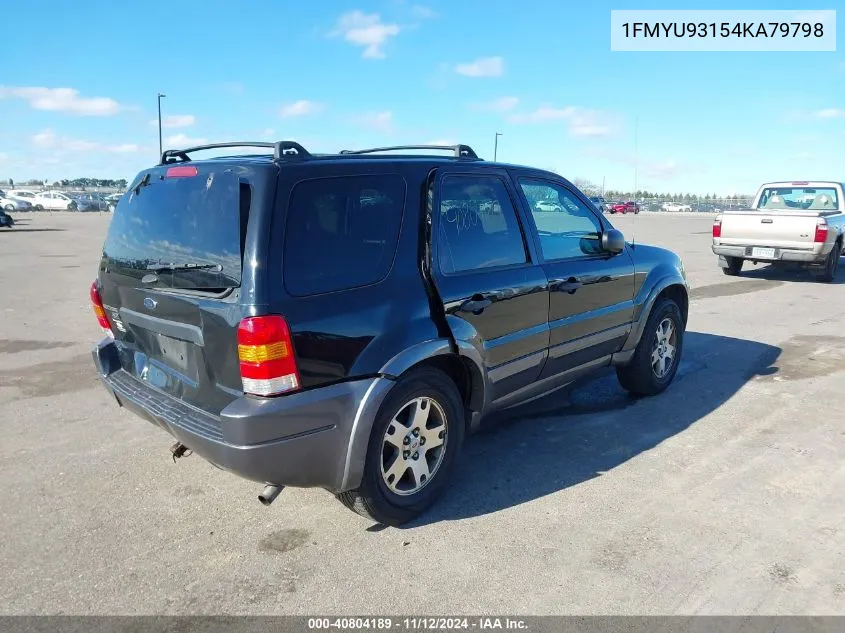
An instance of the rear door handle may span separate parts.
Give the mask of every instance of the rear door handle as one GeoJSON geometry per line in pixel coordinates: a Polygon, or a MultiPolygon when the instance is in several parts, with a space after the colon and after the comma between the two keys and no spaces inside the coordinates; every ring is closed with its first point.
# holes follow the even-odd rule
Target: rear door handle
{"type": "Polygon", "coordinates": [[[566,280],[554,284],[553,289],[556,291],[561,291],[568,292],[569,294],[573,294],[584,285],[577,278],[571,277],[566,280]]]}
{"type": "Polygon", "coordinates": [[[461,304],[459,310],[477,315],[482,313],[485,308],[489,307],[492,303],[492,299],[479,294],[477,294],[472,296],[470,300],[468,300],[461,304]]]}
{"type": "Polygon", "coordinates": [[[772,219],[763,219],[762,218],[761,223],[766,223],[770,224],[774,222],[773,221],[772,219]]]}

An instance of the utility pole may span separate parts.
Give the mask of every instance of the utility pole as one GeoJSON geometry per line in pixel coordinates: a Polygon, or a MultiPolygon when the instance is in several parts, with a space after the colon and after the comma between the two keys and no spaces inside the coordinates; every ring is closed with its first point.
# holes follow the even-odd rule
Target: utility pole
{"type": "Polygon", "coordinates": [[[604,197],[605,191],[605,177],[604,175],[602,179],[601,196],[604,197]]]}
{"type": "Polygon", "coordinates": [[[634,197],[636,197],[637,187],[638,173],[638,117],[635,117],[634,130],[634,193],[634,197]]]}
{"type": "Polygon", "coordinates": [[[496,162],[497,158],[498,137],[504,135],[501,133],[497,132],[495,133],[494,148],[494,162],[496,162]]]}
{"type": "Polygon", "coordinates": [[[163,153],[162,140],[162,129],[161,106],[161,99],[167,96],[161,93],[157,93],[158,103],[158,123],[159,145],[159,159],[163,153]]]}

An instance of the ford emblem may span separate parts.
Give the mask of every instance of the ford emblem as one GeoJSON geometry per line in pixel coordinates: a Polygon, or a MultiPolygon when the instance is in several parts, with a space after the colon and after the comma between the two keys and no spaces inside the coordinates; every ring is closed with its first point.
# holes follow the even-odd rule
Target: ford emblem
{"type": "Polygon", "coordinates": [[[149,297],[146,297],[143,302],[145,307],[151,310],[155,309],[157,305],[157,302],[153,299],[149,297]]]}

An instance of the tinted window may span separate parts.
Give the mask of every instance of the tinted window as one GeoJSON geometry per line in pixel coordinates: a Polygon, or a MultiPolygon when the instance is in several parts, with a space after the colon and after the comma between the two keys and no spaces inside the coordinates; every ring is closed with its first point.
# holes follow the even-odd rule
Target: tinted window
{"type": "Polygon", "coordinates": [[[210,290],[239,286],[241,281],[242,237],[242,219],[246,219],[250,207],[251,187],[233,172],[210,168],[193,177],[160,179],[153,174],[149,184],[127,195],[115,211],[104,247],[105,264],[114,272],[136,278],[144,277],[150,267],[165,265],[182,266],[187,264],[210,265],[206,268],[159,273],[157,286],[210,290]],[[221,270],[213,269],[219,263],[221,270]]]}
{"type": "Polygon", "coordinates": [[[293,296],[303,296],[363,286],[382,281],[389,271],[395,254],[404,206],[405,182],[401,176],[400,175],[355,176],[307,180],[297,184],[292,192],[288,209],[283,258],[285,288],[293,296]]]}
{"type": "Polygon", "coordinates": [[[544,259],[551,260],[595,255],[600,253],[600,238],[601,226],[597,217],[587,205],[579,200],[577,196],[565,187],[550,183],[528,179],[520,179],[520,184],[530,206],[539,235],[544,259]]]}
{"type": "Polygon", "coordinates": [[[525,263],[527,259],[522,235],[514,208],[503,181],[499,177],[485,176],[447,176],[442,181],[438,236],[438,259],[441,270],[446,273],[451,273],[525,263]]]}

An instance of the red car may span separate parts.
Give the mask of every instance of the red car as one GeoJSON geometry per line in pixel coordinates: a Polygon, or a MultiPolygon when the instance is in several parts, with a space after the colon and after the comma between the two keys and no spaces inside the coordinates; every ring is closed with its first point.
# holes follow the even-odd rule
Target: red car
{"type": "Polygon", "coordinates": [[[626,213],[632,212],[636,214],[640,213],[640,208],[638,204],[632,201],[626,201],[628,202],[612,204],[610,207],[610,213],[612,214],[621,213],[625,214],[626,213]]]}

